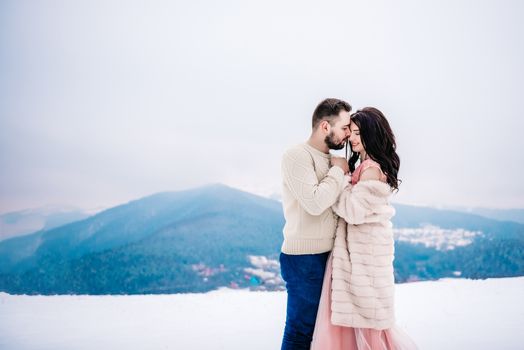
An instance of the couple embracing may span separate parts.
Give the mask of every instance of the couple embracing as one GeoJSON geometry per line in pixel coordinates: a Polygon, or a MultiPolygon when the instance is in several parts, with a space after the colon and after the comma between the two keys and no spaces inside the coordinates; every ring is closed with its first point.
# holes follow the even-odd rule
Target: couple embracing
{"type": "Polygon", "coordinates": [[[284,240],[280,256],[281,273],[287,287],[287,310],[282,349],[349,350],[416,350],[416,345],[395,325],[394,306],[394,275],[393,271],[394,245],[391,220],[395,212],[389,201],[392,191],[397,190],[400,182],[397,177],[400,163],[394,135],[386,118],[377,108],[366,107],[351,114],[351,107],[347,102],[337,99],[326,99],[317,106],[312,116],[312,132],[308,141],[285,151],[282,162],[283,189],[282,202],[285,217],[284,240]],[[328,151],[343,149],[347,144],[350,151],[349,159],[332,156],[328,151]]]}

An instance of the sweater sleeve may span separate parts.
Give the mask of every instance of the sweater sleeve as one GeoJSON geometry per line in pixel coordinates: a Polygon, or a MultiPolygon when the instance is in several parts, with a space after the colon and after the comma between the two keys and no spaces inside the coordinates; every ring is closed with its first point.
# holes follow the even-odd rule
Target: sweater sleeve
{"type": "Polygon", "coordinates": [[[354,186],[348,186],[341,194],[336,203],[332,207],[334,212],[345,220],[348,224],[357,225],[365,223],[375,223],[391,219],[395,212],[394,208],[389,204],[387,192],[379,193],[375,192],[370,184],[372,181],[363,181],[354,186]]]}
{"type": "Polygon", "coordinates": [[[339,167],[331,167],[325,177],[319,181],[315,173],[312,157],[304,150],[299,150],[295,149],[289,151],[284,154],[282,162],[282,172],[284,184],[286,185],[304,210],[311,215],[317,216],[320,215],[334,204],[343,188],[344,184],[344,171],[339,167]]]}

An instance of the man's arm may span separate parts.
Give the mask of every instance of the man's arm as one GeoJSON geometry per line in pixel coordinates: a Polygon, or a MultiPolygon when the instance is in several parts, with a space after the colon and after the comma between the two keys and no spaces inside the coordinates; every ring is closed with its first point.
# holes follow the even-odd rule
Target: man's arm
{"type": "Polygon", "coordinates": [[[344,186],[344,170],[338,166],[331,167],[326,176],[319,182],[315,173],[311,155],[304,150],[295,149],[289,151],[284,154],[282,162],[282,173],[284,182],[288,187],[293,195],[299,202],[306,212],[312,215],[318,216],[335,203],[344,186]]]}

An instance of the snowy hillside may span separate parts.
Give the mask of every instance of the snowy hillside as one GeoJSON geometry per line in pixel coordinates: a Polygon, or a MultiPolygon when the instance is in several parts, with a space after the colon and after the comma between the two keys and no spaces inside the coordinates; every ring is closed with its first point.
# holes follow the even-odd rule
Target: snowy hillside
{"type": "MultiPolygon", "coordinates": [[[[221,290],[203,294],[124,296],[16,296],[0,293],[0,349],[19,350],[101,350],[124,349],[131,350],[154,349],[278,349],[284,323],[286,294],[282,292],[256,292],[221,290]]],[[[422,282],[397,285],[397,316],[399,325],[411,335],[422,350],[487,349],[522,349],[521,333],[524,320],[524,277],[481,280],[449,279],[432,282],[422,282]]]]}

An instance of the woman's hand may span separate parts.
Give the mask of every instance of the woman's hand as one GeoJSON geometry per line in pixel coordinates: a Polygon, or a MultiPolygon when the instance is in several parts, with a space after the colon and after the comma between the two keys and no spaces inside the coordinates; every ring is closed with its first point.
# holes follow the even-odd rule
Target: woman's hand
{"type": "Polygon", "coordinates": [[[331,165],[340,167],[344,172],[344,174],[348,174],[349,172],[349,166],[347,161],[345,158],[336,156],[332,156],[331,159],[331,165]]]}

